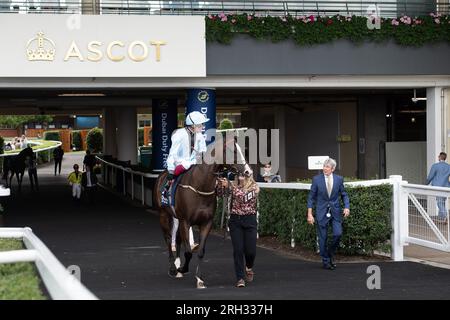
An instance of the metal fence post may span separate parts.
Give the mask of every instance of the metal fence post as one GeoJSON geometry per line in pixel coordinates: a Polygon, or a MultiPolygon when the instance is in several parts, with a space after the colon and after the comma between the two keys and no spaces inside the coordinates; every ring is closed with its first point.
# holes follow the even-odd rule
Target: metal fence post
{"type": "Polygon", "coordinates": [[[141,195],[142,205],[145,205],[145,190],[144,181],[144,177],[145,176],[141,175],[141,195]]]}
{"type": "Polygon", "coordinates": [[[391,258],[395,261],[403,261],[404,257],[403,243],[403,239],[407,236],[401,233],[405,231],[403,227],[402,218],[403,216],[408,214],[407,199],[406,200],[406,213],[404,206],[405,200],[404,198],[405,194],[401,188],[402,180],[402,176],[396,175],[392,175],[388,178],[392,181],[393,191],[391,210],[391,222],[392,226],[391,243],[391,258]]]}
{"type": "Polygon", "coordinates": [[[126,195],[126,179],[125,170],[122,170],[123,174],[123,195],[126,195]]]}
{"type": "Polygon", "coordinates": [[[131,173],[131,197],[133,201],[134,199],[134,175],[131,171],[130,175],[131,173]]]}

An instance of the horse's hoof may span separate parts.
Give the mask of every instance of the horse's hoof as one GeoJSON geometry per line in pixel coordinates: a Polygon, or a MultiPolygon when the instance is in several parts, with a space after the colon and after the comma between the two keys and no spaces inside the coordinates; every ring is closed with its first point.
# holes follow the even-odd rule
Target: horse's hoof
{"type": "Polygon", "coordinates": [[[183,273],[178,272],[176,276],[176,278],[183,278],[184,277],[183,273]]]}
{"type": "Polygon", "coordinates": [[[178,272],[176,271],[170,271],[170,269],[168,273],[169,277],[174,278],[178,276],[178,272]]]}

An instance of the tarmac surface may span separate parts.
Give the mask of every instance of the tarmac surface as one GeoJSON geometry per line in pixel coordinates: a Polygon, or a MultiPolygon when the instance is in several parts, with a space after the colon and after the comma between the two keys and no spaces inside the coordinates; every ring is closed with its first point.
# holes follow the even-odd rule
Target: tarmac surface
{"type": "MultiPolygon", "coordinates": [[[[102,189],[98,191],[95,204],[74,203],[71,198],[71,190],[66,178],[74,162],[82,163],[80,156],[69,154],[65,156],[62,176],[54,176],[52,164],[38,168],[40,192],[31,193],[28,176],[24,177],[23,191],[20,195],[14,182],[11,198],[2,199],[5,209],[5,224],[11,227],[30,227],[65,266],[78,265],[81,269],[81,280],[99,299],[192,299],[196,300],[299,299],[450,299],[450,270],[411,262],[374,262],[380,269],[381,289],[368,290],[367,283],[370,276],[366,269],[373,263],[338,263],[337,270],[323,270],[320,263],[306,261],[258,247],[255,268],[255,280],[244,288],[235,288],[231,241],[212,235],[207,242],[205,261],[203,265],[204,279],[208,289],[196,290],[193,272],[180,279],[173,279],[168,276],[168,259],[157,216],[148,210],[136,206],[102,189]]],[[[191,264],[191,271],[196,260],[195,255],[191,264]]]]}

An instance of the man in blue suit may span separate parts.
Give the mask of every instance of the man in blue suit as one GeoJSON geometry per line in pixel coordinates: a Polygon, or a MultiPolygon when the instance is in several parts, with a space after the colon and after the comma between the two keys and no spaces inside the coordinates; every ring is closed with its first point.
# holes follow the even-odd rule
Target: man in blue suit
{"type": "MultiPolygon", "coordinates": [[[[430,170],[429,174],[427,178],[427,185],[431,183],[432,186],[445,187],[450,187],[449,179],[450,173],[450,165],[446,161],[447,155],[445,152],[441,152],[438,158],[440,162],[433,164],[430,170]]],[[[439,221],[445,223],[443,224],[448,224],[447,217],[447,211],[445,203],[447,199],[444,197],[436,197],[437,206],[439,211],[438,216],[439,221]]]]}
{"type": "Polygon", "coordinates": [[[342,233],[342,211],[340,203],[340,198],[342,198],[345,207],[343,211],[344,218],[350,214],[349,206],[349,198],[344,188],[343,177],[333,174],[336,167],[336,160],[329,158],[323,163],[323,173],[318,175],[313,178],[312,184],[307,203],[308,209],[307,223],[313,225],[317,219],[318,228],[320,252],[322,259],[324,269],[333,270],[337,267],[333,261],[334,253],[338,247],[342,233]],[[328,228],[331,223],[332,228],[333,238],[331,245],[327,243],[328,228]],[[313,212],[315,206],[316,219],[314,219],[313,212]]]}

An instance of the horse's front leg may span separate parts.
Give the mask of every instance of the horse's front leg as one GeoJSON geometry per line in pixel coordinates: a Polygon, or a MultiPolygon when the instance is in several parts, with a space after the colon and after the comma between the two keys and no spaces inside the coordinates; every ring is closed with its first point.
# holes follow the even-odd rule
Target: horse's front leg
{"type": "Polygon", "coordinates": [[[175,263],[174,264],[175,260],[171,246],[171,239],[172,225],[170,221],[171,220],[169,216],[163,211],[161,211],[160,214],[160,225],[162,229],[163,233],[163,236],[167,246],[169,258],[169,273],[168,271],[169,276],[174,277],[179,277],[175,263]]]}
{"type": "Polygon", "coordinates": [[[192,251],[189,240],[189,231],[190,225],[184,220],[180,220],[179,230],[181,238],[182,241],[185,247],[185,254],[184,252],[185,259],[184,263],[182,267],[178,269],[178,271],[184,274],[188,272],[189,272],[189,265],[190,261],[192,258],[192,251]]]}
{"type": "Polygon", "coordinates": [[[206,288],[203,278],[201,270],[201,267],[205,253],[205,247],[207,238],[211,230],[213,222],[212,223],[212,220],[205,224],[200,226],[200,235],[198,252],[197,257],[198,258],[197,263],[196,274],[195,274],[197,281],[197,288],[200,289],[206,288]]]}

